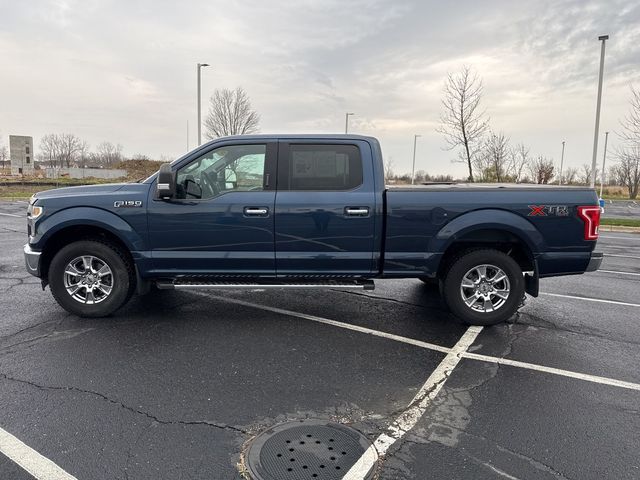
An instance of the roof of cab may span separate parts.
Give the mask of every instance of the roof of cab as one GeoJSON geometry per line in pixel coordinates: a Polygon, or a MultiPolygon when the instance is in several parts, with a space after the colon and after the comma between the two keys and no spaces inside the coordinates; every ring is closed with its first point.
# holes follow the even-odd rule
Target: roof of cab
{"type": "Polygon", "coordinates": [[[224,140],[245,140],[249,139],[256,140],[287,140],[291,139],[296,140],[350,140],[378,141],[375,137],[351,134],[252,134],[250,135],[240,135],[221,137],[212,140],[206,143],[218,142],[224,140]]]}

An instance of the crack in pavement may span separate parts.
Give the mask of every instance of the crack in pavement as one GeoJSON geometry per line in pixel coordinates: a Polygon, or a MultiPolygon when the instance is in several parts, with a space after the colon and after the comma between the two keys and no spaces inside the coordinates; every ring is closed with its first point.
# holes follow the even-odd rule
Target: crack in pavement
{"type": "Polygon", "coordinates": [[[144,416],[162,425],[184,425],[188,426],[195,425],[200,425],[212,427],[217,429],[228,430],[248,435],[247,431],[239,427],[222,423],[213,422],[208,420],[164,420],[153,414],[135,408],[113,399],[102,393],[71,386],[51,386],[38,384],[27,380],[16,378],[0,372],[0,377],[6,380],[31,386],[38,389],[43,390],[69,392],[75,392],[95,396],[111,404],[138,415],[144,416]]]}
{"type": "MultiPolygon", "coordinates": [[[[497,442],[484,436],[470,432],[466,430],[439,421],[438,423],[458,432],[461,435],[476,439],[493,446],[500,451],[525,461],[537,470],[547,473],[563,480],[571,480],[571,479],[551,466],[535,458],[504,446],[497,442]]],[[[422,446],[426,445],[435,441],[414,436],[413,438],[409,438],[405,437],[401,442],[400,449],[407,444],[422,446]]],[[[461,447],[456,449],[468,457],[470,456],[464,447],[461,447]]],[[[450,448],[455,448],[448,445],[444,445],[450,448]]]]}
{"type": "Polygon", "coordinates": [[[564,332],[591,337],[598,338],[609,341],[633,345],[640,345],[640,342],[632,341],[627,339],[617,338],[612,338],[599,332],[603,330],[591,329],[587,327],[572,329],[574,328],[563,327],[551,321],[544,319],[537,315],[530,313],[524,313],[520,312],[520,315],[529,317],[535,322],[514,322],[519,325],[526,325],[546,330],[564,332]]]}

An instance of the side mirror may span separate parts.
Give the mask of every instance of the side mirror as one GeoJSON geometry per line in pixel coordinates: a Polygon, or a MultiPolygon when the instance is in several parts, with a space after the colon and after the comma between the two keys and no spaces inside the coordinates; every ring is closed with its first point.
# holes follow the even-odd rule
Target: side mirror
{"type": "Polygon", "coordinates": [[[172,199],[175,195],[175,176],[172,171],[170,164],[166,163],[166,164],[161,165],[157,179],[157,189],[158,197],[162,199],[172,199]]]}

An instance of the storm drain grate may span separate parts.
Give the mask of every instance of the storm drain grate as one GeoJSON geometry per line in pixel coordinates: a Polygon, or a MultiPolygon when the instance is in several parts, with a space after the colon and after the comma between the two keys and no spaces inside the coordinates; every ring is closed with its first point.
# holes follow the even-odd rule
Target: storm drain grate
{"type": "MultiPolygon", "coordinates": [[[[256,480],[340,480],[358,460],[371,444],[361,433],[349,427],[335,423],[319,420],[302,420],[278,425],[257,436],[250,445],[246,458],[246,465],[252,478],[256,480]]],[[[371,474],[376,470],[372,468],[371,474]]]]}

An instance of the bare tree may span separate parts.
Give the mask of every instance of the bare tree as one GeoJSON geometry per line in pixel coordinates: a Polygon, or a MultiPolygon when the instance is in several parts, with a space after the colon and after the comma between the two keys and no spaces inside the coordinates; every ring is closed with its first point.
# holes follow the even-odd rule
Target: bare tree
{"type": "Polygon", "coordinates": [[[479,108],[483,90],[482,81],[468,66],[464,66],[458,74],[448,74],[444,89],[444,97],[442,104],[444,109],[440,117],[441,125],[436,130],[444,135],[448,146],[448,151],[462,146],[461,161],[467,164],[469,175],[469,181],[474,182],[473,169],[473,160],[474,146],[482,137],[488,128],[488,119],[485,112],[479,108]]]}
{"type": "Polygon", "coordinates": [[[531,161],[530,150],[525,144],[521,142],[511,149],[509,157],[509,161],[507,169],[508,174],[511,180],[516,183],[520,183],[524,177],[525,169],[531,161]]]}
{"type": "Polygon", "coordinates": [[[552,179],[554,175],[554,165],[552,160],[548,160],[547,158],[542,156],[538,156],[535,161],[531,162],[529,166],[529,172],[531,175],[534,182],[538,184],[548,184],[552,179]]]}
{"type": "Polygon", "coordinates": [[[577,179],[578,175],[578,170],[574,167],[570,167],[565,169],[563,173],[563,183],[570,185],[575,183],[577,179]]]}
{"type": "Polygon", "coordinates": [[[59,150],[61,165],[64,163],[69,168],[73,162],[77,160],[79,154],[83,147],[83,141],[74,134],[65,133],[58,136],[59,140],[59,150]]]}
{"type": "Polygon", "coordinates": [[[509,160],[509,140],[502,132],[498,134],[490,132],[489,136],[483,141],[481,150],[475,157],[473,162],[476,169],[476,173],[480,180],[490,182],[502,182],[507,181],[507,172],[509,160]]]}
{"type": "Polygon", "coordinates": [[[79,162],[81,167],[85,167],[88,160],[89,160],[90,156],[89,145],[85,140],[81,140],[80,143],[78,153],[78,158],[77,158],[79,162]]]}
{"type": "Polygon", "coordinates": [[[387,157],[384,161],[384,174],[385,182],[387,182],[395,177],[395,171],[394,173],[395,166],[395,162],[392,157],[387,157]]]}
{"type": "Polygon", "coordinates": [[[2,169],[6,168],[5,167],[5,163],[8,159],[9,157],[8,150],[6,145],[2,145],[1,147],[0,145],[0,160],[2,165],[2,169]]]}
{"type": "Polygon", "coordinates": [[[637,198],[640,187],[640,143],[638,146],[622,148],[618,151],[617,156],[620,162],[616,165],[617,175],[621,184],[625,186],[628,190],[629,198],[633,200],[637,198]]]}
{"type": "Polygon", "coordinates": [[[617,134],[621,140],[632,145],[640,143],[640,90],[637,90],[634,86],[630,86],[631,91],[630,110],[627,116],[623,118],[620,122],[623,130],[617,134]]]}
{"type": "Polygon", "coordinates": [[[640,188],[640,90],[636,90],[632,85],[631,90],[630,113],[621,121],[622,131],[618,135],[623,144],[619,147],[616,154],[619,161],[617,168],[617,175],[622,184],[627,187],[630,199],[636,199],[640,188]]]}
{"type": "Polygon", "coordinates": [[[97,150],[95,158],[99,164],[109,167],[113,166],[123,160],[122,150],[123,150],[122,145],[118,144],[117,145],[110,142],[102,142],[97,146],[97,150]]]}
{"type": "Polygon", "coordinates": [[[259,125],[260,117],[258,113],[252,109],[251,102],[243,87],[238,87],[234,90],[224,89],[218,89],[210,99],[210,106],[208,114],[204,122],[206,130],[206,136],[210,139],[231,135],[239,135],[259,132],[259,125]]]}
{"type": "Polygon", "coordinates": [[[41,138],[40,145],[40,158],[45,161],[48,161],[50,167],[54,167],[58,165],[59,161],[59,146],[58,135],[54,134],[46,134],[41,138]]]}
{"type": "MultiPolygon", "coordinates": [[[[582,174],[580,178],[580,183],[585,185],[589,185],[591,181],[592,169],[591,163],[590,165],[586,163],[582,165],[582,174]]],[[[599,169],[597,166],[596,169],[595,177],[598,178],[599,174],[599,169]]]]}

